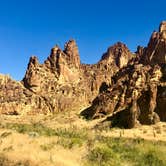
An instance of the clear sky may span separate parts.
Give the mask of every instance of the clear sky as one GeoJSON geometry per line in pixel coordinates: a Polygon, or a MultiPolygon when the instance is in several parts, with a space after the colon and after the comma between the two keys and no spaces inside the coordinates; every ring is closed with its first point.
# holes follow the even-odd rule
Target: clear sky
{"type": "Polygon", "coordinates": [[[0,73],[9,74],[15,79],[20,80],[23,78],[29,59],[30,55],[36,55],[41,63],[46,59],[50,52],[50,49],[57,43],[62,49],[65,42],[71,38],[74,38],[77,42],[79,49],[81,60],[84,63],[95,63],[101,58],[102,53],[106,51],[108,47],[119,41],[124,42],[133,53],[136,49],[137,45],[141,45],[146,46],[153,30],[158,30],[159,23],[163,20],[166,20],[166,0],[89,0],[0,0],[0,73]]]}

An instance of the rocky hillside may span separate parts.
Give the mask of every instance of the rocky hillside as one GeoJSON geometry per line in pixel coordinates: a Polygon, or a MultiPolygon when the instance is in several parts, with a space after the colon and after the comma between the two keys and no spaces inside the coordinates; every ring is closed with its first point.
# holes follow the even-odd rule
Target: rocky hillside
{"type": "Polygon", "coordinates": [[[39,63],[37,57],[31,57],[28,66],[26,73],[22,81],[17,82],[6,76],[0,75],[0,113],[14,115],[24,114],[49,113],[54,113],[64,111],[76,110],[79,112],[80,109],[87,107],[81,114],[87,118],[93,119],[105,116],[110,121],[112,126],[119,125],[128,128],[134,127],[138,124],[152,124],[161,120],[166,121],[165,105],[166,107],[166,54],[166,22],[162,22],[159,29],[159,32],[153,32],[149,42],[148,46],[144,48],[139,46],[136,53],[131,53],[125,44],[119,42],[109,48],[103,55],[98,63],[92,65],[84,64],[80,62],[79,50],[75,41],[71,40],[66,43],[63,50],[56,46],[52,48],[49,56],[42,65],[39,63]]]}
{"type": "Polygon", "coordinates": [[[127,66],[122,68],[111,77],[113,83],[110,85],[94,99],[91,106],[82,112],[85,117],[92,119],[106,116],[107,120],[111,121],[111,126],[119,126],[127,128],[132,128],[139,124],[154,124],[159,121],[166,121],[166,22],[162,22],[160,25],[159,32],[153,32],[149,42],[148,46],[144,48],[139,46],[137,51],[135,57],[129,61],[127,66]]]}
{"type": "Polygon", "coordinates": [[[22,114],[26,113],[30,114],[41,113],[55,112],[60,111],[80,110],[80,109],[88,106],[96,96],[101,89],[101,85],[111,85],[111,77],[118,71],[122,68],[127,65],[128,61],[132,58],[132,55],[124,44],[118,43],[108,49],[108,50],[97,64],[89,65],[81,64],[79,54],[78,48],[74,40],[71,40],[65,44],[64,50],[62,50],[57,46],[51,49],[50,55],[44,63],[42,64],[39,63],[37,57],[31,57],[28,66],[25,76],[21,82],[17,82],[13,80],[7,76],[0,76],[0,112],[7,114],[22,114]]]}

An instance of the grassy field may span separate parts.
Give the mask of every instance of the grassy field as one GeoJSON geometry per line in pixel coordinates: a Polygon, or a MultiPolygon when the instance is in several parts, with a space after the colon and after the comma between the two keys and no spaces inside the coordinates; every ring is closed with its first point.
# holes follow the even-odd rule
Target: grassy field
{"type": "Polygon", "coordinates": [[[53,166],[122,166],[166,166],[166,160],[165,156],[166,152],[166,123],[161,123],[151,126],[141,126],[137,128],[128,130],[120,129],[119,128],[109,129],[107,125],[103,127],[95,127],[99,120],[93,121],[86,121],[80,118],[74,113],[66,114],[59,114],[56,116],[42,116],[42,115],[35,117],[3,116],[0,117],[0,166],[53,166]]]}

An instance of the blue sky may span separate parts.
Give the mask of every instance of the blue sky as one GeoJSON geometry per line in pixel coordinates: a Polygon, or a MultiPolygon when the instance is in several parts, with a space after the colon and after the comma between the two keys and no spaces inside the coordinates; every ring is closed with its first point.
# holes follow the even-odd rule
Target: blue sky
{"type": "Polygon", "coordinates": [[[4,0],[0,0],[0,73],[9,74],[16,80],[20,80],[23,78],[30,56],[33,55],[37,55],[41,63],[46,59],[49,54],[52,47],[57,43],[62,49],[65,42],[72,38],[76,39],[78,46],[82,63],[94,63],[98,61],[103,53],[107,50],[108,47],[119,41],[124,42],[133,53],[136,49],[137,45],[141,45],[146,46],[153,30],[158,30],[159,23],[163,20],[166,20],[166,0],[160,0],[157,1],[153,0],[75,0],[4,0]]]}

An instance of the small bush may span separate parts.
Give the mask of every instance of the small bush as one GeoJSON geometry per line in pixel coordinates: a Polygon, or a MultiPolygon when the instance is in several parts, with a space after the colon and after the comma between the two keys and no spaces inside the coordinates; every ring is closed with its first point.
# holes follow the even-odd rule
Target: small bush
{"type": "Polygon", "coordinates": [[[13,133],[9,132],[5,132],[3,133],[2,133],[0,137],[3,138],[7,137],[13,133]]]}
{"type": "Polygon", "coordinates": [[[8,152],[13,150],[13,147],[11,146],[4,148],[3,151],[8,152]]]}
{"type": "Polygon", "coordinates": [[[79,138],[72,138],[68,139],[64,138],[60,138],[57,142],[57,144],[58,144],[64,147],[65,148],[70,149],[74,147],[75,146],[81,147],[83,145],[84,141],[83,139],[79,138]]]}
{"type": "Polygon", "coordinates": [[[53,141],[52,143],[40,145],[40,146],[43,151],[47,151],[52,149],[53,147],[54,149],[55,143],[53,141]]]}
{"type": "Polygon", "coordinates": [[[114,153],[114,151],[110,148],[104,144],[100,144],[102,145],[98,146],[91,150],[91,151],[88,156],[89,164],[92,165],[90,164],[94,165],[94,164],[102,166],[108,166],[106,165],[113,166],[121,164],[117,162],[120,160],[117,158],[119,158],[118,154],[114,153]]]}
{"type": "Polygon", "coordinates": [[[142,165],[149,166],[147,165],[154,166],[165,166],[166,164],[166,162],[163,161],[156,150],[148,150],[150,151],[146,152],[144,156],[143,155],[142,165]]]}

